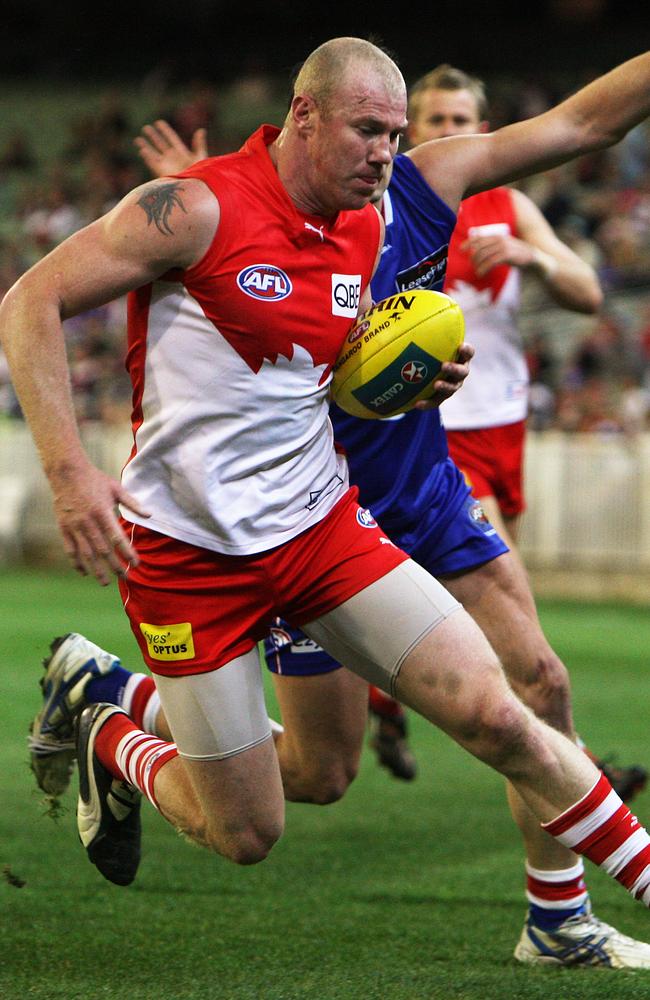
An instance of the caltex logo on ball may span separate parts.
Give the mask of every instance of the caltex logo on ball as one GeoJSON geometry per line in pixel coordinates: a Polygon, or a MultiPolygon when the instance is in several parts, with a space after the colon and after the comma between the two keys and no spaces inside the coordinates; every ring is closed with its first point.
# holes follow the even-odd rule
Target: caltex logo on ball
{"type": "Polygon", "coordinates": [[[401,370],[401,375],[404,380],[409,383],[415,383],[423,381],[427,375],[427,367],[423,363],[416,361],[412,361],[406,363],[401,370]]]}

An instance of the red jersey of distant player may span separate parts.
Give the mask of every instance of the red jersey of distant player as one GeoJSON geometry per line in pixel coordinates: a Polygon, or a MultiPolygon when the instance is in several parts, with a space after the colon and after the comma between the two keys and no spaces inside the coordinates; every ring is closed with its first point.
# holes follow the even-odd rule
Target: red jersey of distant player
{"type": "Polygon", "coordinates": [[[507,264],[496,265],[484,276],[477,275],[469,255],[460,248],[471,235],[503,234],[517,236],[516,216],[511,190],[501,187],[472,196],[462,202],[450,245],[445,291],[460,303],[465,317],[466,340],[476,348],[469,375],[460,392],[445,403],[441,410],[452,458],[463,472],[476,497],[495,496],[504,517],[514,517],[524,509],[522,482],[523,451],[528,400],[528,371],[518,325],[520,298],[520,271],[507,264]]]}

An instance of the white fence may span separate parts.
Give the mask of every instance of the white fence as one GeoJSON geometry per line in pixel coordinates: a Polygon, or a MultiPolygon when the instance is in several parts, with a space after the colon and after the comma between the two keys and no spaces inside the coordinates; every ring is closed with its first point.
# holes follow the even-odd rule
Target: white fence
{"type": "MultiPolygon", "coordinates": [[[[30,433],[24,424],[14,421],[0,422],[0,561],[57,561],[65,559],[53,514],[49,488],[41,467],[30,433]]],[[[84,445],[91,459],[101,468],[117,476],[130,451],[131,443],[130,429],[110,428],[100,425],[88,425],[83,432],[84,445]]]]}
{"type": "Polygon", "coordinates": [[[650,433],[629,440],[620,435],[605,436],[546,432],[529,435],[526,456],[526,489],[528,509],[523,522],[521,549],[537,591],[564,596],[650,600],[650,433]]]}
{"type": "MultiPolygon", "coordinates": [[[[547,432],[529,435],[526,462],[528,511],[524,520],[521,548],[537,591],[561,595],[650,599],[650,433],[629,442],[617,434],[607,438],[547,432]]],[[[21,423],[9,422],[0,425],[0,556],[6,561],[48,561],[64,559],[53,516],[48,487],[41,471],[29,432],[21,423]]],[[[94,425],[85,427],[83,439],[91,459],[108,472],[117,475],[130,450],[130,431],[94,425]]]]}

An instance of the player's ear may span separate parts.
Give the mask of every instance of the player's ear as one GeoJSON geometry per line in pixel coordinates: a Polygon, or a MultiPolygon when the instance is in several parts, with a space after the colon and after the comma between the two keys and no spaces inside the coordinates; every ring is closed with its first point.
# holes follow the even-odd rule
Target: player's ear
{"type": "Polygon", "coordinates": [[[316,112],[316,105],[313,99],[308,95],[295,95],[292,100],[291,104],[290,113],[295,124],[301,132],[305,133],[309,132],[313,129],[316,112]]]}

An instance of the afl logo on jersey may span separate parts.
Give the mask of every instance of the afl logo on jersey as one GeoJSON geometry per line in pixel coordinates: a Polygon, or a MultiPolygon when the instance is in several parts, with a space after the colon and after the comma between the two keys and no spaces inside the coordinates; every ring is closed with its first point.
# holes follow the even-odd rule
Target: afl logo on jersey
{"type": "Polygon", "coordinates": [[[279,268],[270,264],[259,264],[249,266],[240,271],[237,277],[237,284],[244,293],[258,300],[271,301],[277,301],[285,298],[292,293],[292,284],[287,274],[279,268]]]}
{"type": "Polygon", "coordinates": [[[359,508],[356,513],[356,518],[359,525],[365,528],[377,528],[377,523],[371,513],[370,510],[359,508]]]}

